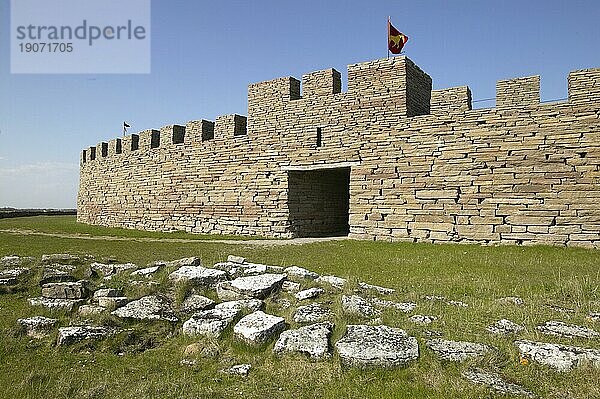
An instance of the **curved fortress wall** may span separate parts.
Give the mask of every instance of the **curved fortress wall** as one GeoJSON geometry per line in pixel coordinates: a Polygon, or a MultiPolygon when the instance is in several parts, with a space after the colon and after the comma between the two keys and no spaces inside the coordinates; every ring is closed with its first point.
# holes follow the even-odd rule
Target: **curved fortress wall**
{"type": "Polygon", "coordinates": [[[471,94],[468,86],[431,91],[431,78],[405,56],[350,65],[348,69],[348,91],[342,94],[340,73],[332,69],[305,74],[301,82],[289,76],[248,86],[248,118],[230,114],[211,121],[190,121],[184,126],[172,125],[101,143],[82,151],[77,221],[91,224],[162,231],[183,230],[196,233],[237,234],[285,237],[348,233],[352,238],[399,241],[507,243],[512,244],[543,244],[600,247],[600,69],[574,71],[568,76],[569,98],[566,102],[540,104],[539,76],[498,81],[496,108],[471,110],[471,94]]]}

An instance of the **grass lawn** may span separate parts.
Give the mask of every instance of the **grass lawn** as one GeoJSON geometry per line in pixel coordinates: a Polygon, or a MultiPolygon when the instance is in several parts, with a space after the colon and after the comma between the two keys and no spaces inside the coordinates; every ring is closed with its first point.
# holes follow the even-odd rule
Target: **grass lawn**
{"type": "MultiPolygon", "coordinates": [[[[540,397],[559,398],[600,398],[600,369],[584,366],[567,373],[561,373],[535,363],[521,365],[512,337],[496,337],[485,331],[485,327],[501,318],[506,318],[527,327],[517,338],[600,349],[600,339],[568,339],[539,334],[534,327],[548,320],[559,320],[600,330],[600,324],[586,319],[588,312],[600,312],[600,251],[573,248],[418,244],[357,241],[332,241],[301,245],[260,246],[203,242],[182,243],[96,240],[0,233],[0,257],[13,254],[36,257],[29,279],[16,290],[3,290],[0,301],[0,397],[13,398],[268,398],[272,397],[295,398],[481,398],[499,397],[487,388],[471,384],[460,373],[475,368],[498,372],[508,380],[522,385],[540,397]],[[30,307],[26,298],[39,295],[37,262],[42,254],[69,253],[93,256],[97,260],[112,258],[142,266],[152,261],[198,256],[206,267],[226,259],[228,254],[241,255],[254,262],[283,266],[297,265],[317,272],[350,278],[348,293],[359,280],[398,290],[390,299],[418,303],[412,314],[436,315],[439,319],[427,326],[415,325],[408,320],[409,314],[387,309],[381,316],[385,325],[402,328],[419,340],[420,359],[404,369],[343,369],[335,352],[330,360],[315,363],[301,356],[276,357],[271,351],[273,342],[257,349],[237,342],[229,331],[218,341],[186,337],[181,334],[181,324],[124,322],[108,315],[98,316],[95,322],[118,326],[128,331],[99,342],[56,348],[56,334],[34,341],[18,331],[15,319],[37,315],[57,317],[61,326],[80,320],[76,315],[30,307]],[[459,364],[441,361],[425,347],[428,331],[439,331],[444,338],[485,343],[498,348],[491,355],[459,364]],[[180,365],[185,347],[195,341],[213,349],[214,357],[200,358],[195,366],[180,365]],[[252,368],[248,377],[225,375],[218,370],[240,363],[251,363],[252,368]],[[425,295],[437,295],[469,304],[466,309],[424,299],[425,295]],[[524,306],[500,305],[495,299],[519,295],[525,302],[524,306]],[[573,312],[559,311],[556,307],[567,308],[573,312]]],[[[0,229],[24,229],[44,232],[126,237],[183,238],[198,237],[183,233],[153,233],[79,225],[70,216],[0,219],[0,229]]],[[[178,302],[191,287],[170,287],[166,277],[171,270],[163,270],[155,278],[158,286],[143,288],[130,286],[126,277],[114,278],[108,285],[123,288],[131,299],[154,292],[171,292],[178,302]]],[[[297,328],[291,318],[296,302],[288,293],[280,293],[267,302],[267,311],[285,316],[292,328],[297,328]],[[292,308],[285,308],[282,299],[290,300],[292,308]]],[[[333,342],[343,335],[346,324],[368,321],[336,314],[333,342]]],[[[338,296],[326,295],[323,300],[339,311],[338,296]]],[[[95,278],[91,283],[98,287],[101,279],[95,278]]],[[[89,262],[78,267],[80,275],[89,262]]]]}

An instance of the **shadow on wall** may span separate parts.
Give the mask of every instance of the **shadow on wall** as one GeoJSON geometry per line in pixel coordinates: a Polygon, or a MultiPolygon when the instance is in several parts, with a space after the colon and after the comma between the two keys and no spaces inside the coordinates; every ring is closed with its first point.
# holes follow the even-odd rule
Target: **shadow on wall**
{"type": "Polygon", "coordinates": [[[294,235],[298,237],[313,237],[344,236],[349,234],[349,195],[350,167],[322,169],[303,171],[288,171],[288,199],[290,227],[294,235]]]}

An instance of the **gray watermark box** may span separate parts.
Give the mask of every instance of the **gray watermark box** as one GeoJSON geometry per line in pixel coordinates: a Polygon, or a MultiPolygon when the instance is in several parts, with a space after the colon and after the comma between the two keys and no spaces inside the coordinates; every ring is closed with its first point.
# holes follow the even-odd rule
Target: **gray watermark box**
{"type": "Polygon", "coordinates": [[[137,74],[150,73],[151,63],[151,34],[150,30],[151,14],[151,0],[11,0],[10,40],[11,44],[11,74],[99,74],[104,73],[137,74]]]}

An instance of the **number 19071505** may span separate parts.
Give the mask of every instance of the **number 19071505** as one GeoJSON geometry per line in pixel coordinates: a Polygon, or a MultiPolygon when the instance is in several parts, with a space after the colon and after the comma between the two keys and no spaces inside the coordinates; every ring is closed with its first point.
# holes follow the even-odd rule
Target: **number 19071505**
{"type": "Polygon", "coordinates": [[[58,52],[65,53],[69,53],[73,51],[73,47],[72,43],[50,43],[42,42],[40,43],[36,42],[32,43],[28,42],[26,43],[20,43],[19,46],[21,52],[34,53],[40,53],[45,52],[54,53],[58,52]]]}

